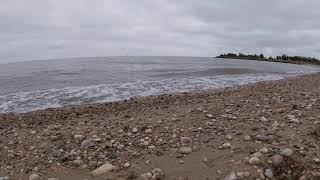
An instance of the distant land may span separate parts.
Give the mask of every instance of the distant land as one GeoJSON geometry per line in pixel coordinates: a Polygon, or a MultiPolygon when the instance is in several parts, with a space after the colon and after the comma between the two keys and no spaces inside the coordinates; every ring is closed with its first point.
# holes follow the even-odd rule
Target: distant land
{"type": "Polygon", "coordinates": [[[286,55],[271,57],[273,56],[267,57],[262,54],[259,55],[255,54],[247,54],[237,53],[239,54],[232,53],[229,53],[225,54],[221,54],[215,58],[227,58],[236,59],[255,60],[265,61],[276,62],[286,63],[297,64],[305,64],[320,65],[320,60],[315,58],[310,57],[298,56],[290,56],[286,55]]]}

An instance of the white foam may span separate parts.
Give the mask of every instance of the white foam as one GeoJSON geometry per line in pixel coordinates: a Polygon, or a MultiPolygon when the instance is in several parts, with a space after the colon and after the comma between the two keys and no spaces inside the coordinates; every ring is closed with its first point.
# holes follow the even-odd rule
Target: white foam
{"type": "Polygon", "coordinates": [[[0,113],[13,112],[25,112],[54,107],[60,107],[68,105],[77,105],[87,103],[107,102],[121,100],[136,96],[142,96],[157,95],[165,93],[184,92],[194,90],[205,90],[213,88],[221,88],[258,82],[263,81],[284,79],[284,75],[267,74],[263,75],[250,75],[224,76],[206,77],[186,78],[166,79],[159,81],[139,81],[121,84],[105,84],[83,87],[70,87],[58,89],[53,89],[38,91],[22,92],[5,95],[0,96],[0,113]]]}

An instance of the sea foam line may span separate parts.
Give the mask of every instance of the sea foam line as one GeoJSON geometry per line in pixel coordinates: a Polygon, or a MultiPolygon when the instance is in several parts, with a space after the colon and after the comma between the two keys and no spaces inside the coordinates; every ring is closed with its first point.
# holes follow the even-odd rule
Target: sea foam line
{"type": "Polygon", "coordinates": [[[253,75],[222,76],[206,77],[182,78],[170,79],[166,79],[158,81],[139,81],[120,84],[105,84],[82,87],[69,87],[58,89],[53,89],[23,92],[14,93],[0,96],[0,113],[15,112],[25,112],[49,108],[54,108],[69,105],[77,105],[87,103],[97,103],[115,101],[121,100],[136,96],[142,96],[157,95],[166,93],[183,92],[194,90],[205,90],[213,88],[221,88],[258,82],[272,80],[277,80],[285,78],[285,75],[273,74],[253,75]]]}

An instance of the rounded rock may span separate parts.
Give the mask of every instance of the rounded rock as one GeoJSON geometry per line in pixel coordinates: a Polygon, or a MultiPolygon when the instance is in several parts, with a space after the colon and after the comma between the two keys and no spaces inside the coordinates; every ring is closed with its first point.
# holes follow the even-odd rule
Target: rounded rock
{"type": "Polygon", "coordinates": [[[261,153],[265,154],[269,152],[268,148],[263,148],[259,150],[261,153]]]}
{"type": "Polygon", "coordinates": [[[237,180],[237,175],[233,172],[231,173],[227,176],[223,179],[225,180],[237,180]]]}
{"type": "Polygon", "coordinates": [[[133,128],[132,131],[133,133],[137,133],[138,132],[138,128],[133,128]]]}
{"type": "Polygon", "coordinates": [[[262,117],[259,119],[263,122],[268,122],[268,119],[266,117],[262,117]]]}
{"type": "Polygon", "coordinates": [[[320,164],[320,159],[318,158],[314,158],[313,160],[316,164],[320,164]]]}
{"type": "Polygon", "coordinates": [[[252,165],[257,165],[261,163],[260,159],[256,157],[251,158],[249,160],[249,164],[252,165]]]}
{"type": "Polygon", "coordinates": [[[29,176],[29,180],[39,180],[40,178],[41,177],[37,174],[33,174],[29,176]]]}
{"type": "Polygon", "coordinates": [[[257,152],[253,154],[252,153],[252,157],[261,158],[263,157],[263,154],[261,152],[257,152]]]}
{"type": "Polygon", "coordinates": [[[83,139],[85,137],[82,135],[76,134],[75,136],[74,134],[74,139],[83,139]]]}
{"type": "Polygon", "coordinates": [[[147,129],[146,128],[145,133],[152,133],[152,129],[147,129]]]}
{"type": "Polygon", "coordinates": [[[192,152],[192,148],[190,147],[183,147],[179,148],[178,152],[182,154],[190,154],[192,152]]]}
{"type": "Polygon", "coordinates": [[[90,139],[89,140],[85,140],[81,143],[81,147],[85,149],[87,149],[91,148],[95,146],[95,141],[94,141],[90,139]]]}
{"type": "Polygon", "coordinates": [[[244,138],[245,141],[250,141],[251,139],[252,138],[248,135],[244,136],[244,138]]]}
{"type": "Polygon", "coordinates": [[[280,154],[283,156],[288,157],[289,157],[293,154],[293,150],[288,148],[284,149],[283,149],[280,154]]]}
{"type": "Polygon", "coordinates": [[[273,179],[273,171],[270,169],[266,169],[264,173],[264,174],[266,177],[271,179],[272,177],[273,179]]]}
{"type": "Polygon", "coordinates": [[[279,155],[274,155],[272,158],[272,163],[274,166],[278,166],[282,163],[283,159],[283,156],[279,155]]]}
{"type": "Polygon", "coordinates": [[[232,140],[232,136],[231,135],[227,135],[226,138],[228,140],[232,140]]]}
{"type": "Polygon", "coordinates": [[[109,172],[117,169],[116,166],[113,165],[109,163],[105,163],[105,164],[96,169],[91,172],[91,175],[95,177],[103,175],[109,172]]]}
{"type": "Polygon", "coordinates": [[[225,143],[221,146],[226,149],[231,148],[231,144],[229,143],[225,143]]]}
{"type": "Polygon", "coordinates": [[[128,168],[129,166],[130,168],[130,163],[128,162],[124,164],[124,167],[128,168]]]}

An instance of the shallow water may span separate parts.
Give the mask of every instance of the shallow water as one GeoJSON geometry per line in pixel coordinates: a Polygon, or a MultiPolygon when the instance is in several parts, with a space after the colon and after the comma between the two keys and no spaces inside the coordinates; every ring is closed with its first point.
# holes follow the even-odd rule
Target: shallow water
{"type": "Polygon", "coordinates": [[[255,61],[223,59],[219,59],[204,57],[107,57],[103,58],[83,58],[56,60],[40,61],[6,64],[0,64],[0,113],[9,112],[24,112],[52,107],[59,107],[67,105],[76,105],[84,103],[106,102],[124,99],[134,96],[144,96],[175,92],[181,92],[193,90],[203,90],[211,88],[220,88],[263,81],[283,79],[287,77],[317,72],[320,71],[318,67],[255,61]]]}

